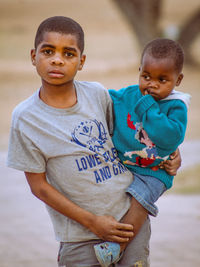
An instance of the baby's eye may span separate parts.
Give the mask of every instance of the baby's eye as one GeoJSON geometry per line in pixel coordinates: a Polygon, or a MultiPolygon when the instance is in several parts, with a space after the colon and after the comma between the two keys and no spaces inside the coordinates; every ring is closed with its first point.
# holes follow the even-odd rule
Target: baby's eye
{"type": "Polygon", "coordinates": [[[159,79],[161,83],[166,83],[167,80],[165,78],[161,77],[159,78],[161,79],[159,79]]]}
{"type": "Polygon", "coordinates": [[[150,80],[150,76],[148,75],[143,75],[143,78],[148,81],[150,80]]]}

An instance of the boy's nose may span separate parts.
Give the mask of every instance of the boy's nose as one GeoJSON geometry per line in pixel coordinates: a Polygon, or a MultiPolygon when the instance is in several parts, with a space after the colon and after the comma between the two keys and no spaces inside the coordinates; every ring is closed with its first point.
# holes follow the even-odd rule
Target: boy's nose
{"type": "Polygon", "coordinates": [[[63,65],[64,63],[64,62],[61,57],[57,56],[56,56],[51,60],[51,64],[56,65],[63,65]]]}

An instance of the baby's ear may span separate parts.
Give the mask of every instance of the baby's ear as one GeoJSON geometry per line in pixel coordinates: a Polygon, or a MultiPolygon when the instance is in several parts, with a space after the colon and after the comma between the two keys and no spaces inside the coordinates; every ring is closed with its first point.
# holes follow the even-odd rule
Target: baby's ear
{"type": "Polygon", "coordinates": [[[184,76],[182,72],[181,74],[179,74],[176,84],[176,86],[179,86],[184,76]]]}

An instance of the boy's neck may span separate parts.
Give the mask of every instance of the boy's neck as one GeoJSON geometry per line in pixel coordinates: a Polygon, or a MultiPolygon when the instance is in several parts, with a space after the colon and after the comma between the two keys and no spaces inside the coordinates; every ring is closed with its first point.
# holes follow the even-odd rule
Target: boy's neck
{"type": "Polygon", "coordinates": [[[58,86],[49,86],[47,87],[43,85],[40,89],[39,97],[44,103],[55,108],[61,108],[59,109],[69,108],[73,106],[77,103],[77,96],[75,87],[73,85],[67,88],[67,86],[66,85],[62,87],[58,86]]]}

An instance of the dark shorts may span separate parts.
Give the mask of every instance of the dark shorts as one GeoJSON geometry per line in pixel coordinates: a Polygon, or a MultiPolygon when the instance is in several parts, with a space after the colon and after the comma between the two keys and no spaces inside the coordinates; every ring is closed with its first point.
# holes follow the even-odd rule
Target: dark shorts
{"type": "MultiPolygon", "coordinates": [[[[76,243],[62,242],[60,244],[58,259],[58,266],[69,267],[101,267],[97,260],[94,251],[94,245],[104,242],[101,240],[91,240],[89,241],[76,243]]],[[[149,244],[151,233],[149,217],[145,222],[137,235],[130,243],[127,247],[121,259],[118,263],[112,266],[119,267],[149,267],[149,244]]]]}

